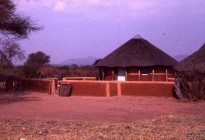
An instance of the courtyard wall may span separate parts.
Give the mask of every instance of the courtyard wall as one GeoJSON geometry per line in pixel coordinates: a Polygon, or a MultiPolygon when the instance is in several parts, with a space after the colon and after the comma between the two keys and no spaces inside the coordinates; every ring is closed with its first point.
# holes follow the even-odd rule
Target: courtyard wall
{"type": "Polygon", "coordinates": [[[103,97],[122,96],[153,96],[172,97],[173,95],[173,90],[174,82],[137,82],[129,81],[124,82],[116,81],[92,81],[72,80],[64,80],[63,79],[62,84],[71,84],[72,88],[71,96],[99,96],[103,97]]]}
{"type": "Polygon", "coordinates": [[[39,78],[24,78],[20,79],[20,90],[30,91],[34,92],[38,92],[50,94],[55,94],[56,92],[58,79],[56,78],[41,78],[43,79],[39,78]]]}

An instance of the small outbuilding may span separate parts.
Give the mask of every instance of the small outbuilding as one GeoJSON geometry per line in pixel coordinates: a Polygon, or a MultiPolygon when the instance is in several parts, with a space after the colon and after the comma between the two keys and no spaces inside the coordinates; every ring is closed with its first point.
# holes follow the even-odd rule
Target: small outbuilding
{"type": "Polygon", "coordinates": [[[179,87],[183,96],[186,98],[188,98],[194,100],[200,99],[205,100],[205,43],[200,49],[180,62],[175,66],[176,71],[178,71],[177,76],[177,84],[179,87]]]}
{"type": "Polygon", "coordinates": [[[169,78],[173,78],[173,67],[177,62],[176,60],[161,50],[156,47],[152,44],[138,35],[135,36],[135,37],[131,39],[108,55],[101,60],[95,65],[100,68],[99,69],[99,75],[101,80],[108,80],[129,81],[168,81],[169,78]]]}

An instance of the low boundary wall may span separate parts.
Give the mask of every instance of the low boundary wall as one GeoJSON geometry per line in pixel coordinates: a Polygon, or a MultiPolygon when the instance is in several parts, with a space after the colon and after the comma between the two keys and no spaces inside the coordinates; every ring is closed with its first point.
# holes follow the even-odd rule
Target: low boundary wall
{"type": "Polygon", "coordinates": [[[173,96],[173,86],[174,84],[170,82],[140,82],[136,83],[124,82],[126,83],[121,83],[121,95],[129,95],[146,96],[163,96],[168,97],[173,96]]]}
{"type": "MultiPolygon", "coordinates": [[[[153,96],[172,97],[173,95],[173,90],[174,82],[150,82],[128,81],[124,82],[116,81],[106,81],[74,80],[64,80],[60,82],[63,84],[71,84],[72,86],[71,96],[97,96],[102,97],[123,96],[153,96]]],[[[24,78],[25,79],[20,79],[20,89],[23,90],[51,94],[55,94],[57,89],[58,79],[56,78],[44,78],[40,79],[34,78],[30,79],[24,78]]]]}
{"type": "Polygon", "coordinates": [[[63,79],[62,84],[70,84],[72,85],[72,89],[71,96],[99,96],[104,97],[117,96],[117,86],[116,82],[99,81],[92,81],[70,80],[64,80],[63,79]]]}
{"type": "Polygon", "coordinates": [[[93,80],[97,80],[96,77],[63,77],[63,80],[90,80],[88,81],[93,80]]]}
{"type": "Polygon", "coordinates": [[[73,80],[64,80],[63,79],[62,84],[70,84],[72,85],[72,89],[71,96],[100,96],[104,97],[119,96],[155,96],[172,97],[173,95],[173,90],[174,82],[135,82],[129,81],[124,82],[114,81],[91,81],[73,80]]]}
{"type": "Polygon", "coordinates": [[[20,79],[20,90],[30,91],[37,92],[52,94],[55,94],[56,92],[58,80],[57,78],[44,78],[40,79],[36,78],[22,78],[24,79],[20,79]]]}

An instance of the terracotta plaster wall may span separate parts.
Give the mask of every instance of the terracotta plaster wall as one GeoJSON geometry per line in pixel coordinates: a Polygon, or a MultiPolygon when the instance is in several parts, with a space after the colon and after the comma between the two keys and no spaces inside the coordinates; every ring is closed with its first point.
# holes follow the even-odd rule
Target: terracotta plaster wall
{"type": "Polygon", "coordinates": [[[104,78],[105,81],[112,81],[112,75],[106,75],[104,78]]]}
{"type": "Polygon", "coordinates": [[[65,80],[67,81],[62,81],[63,84],[70,84],[72,85],[72,89],[71,96],[104,96],[104,97],[108,96],[106,90],[110,90],[108,89],[106,89],[106,82],[91,81],[87,81],[71,80],[73,81],[69,80],[65,80]]]}
{"type": "Polygon", "coordinates": [[[27,78],[25,79],[20,79],[20,89],[23,90],[30,91],[39,92],[43,93],[54,94],[56,89],[56,79],[42,79],[30,78],[32,79],[27,78]]]}
{"type": "MultiPolygon", "coordinates": [[[[127,81],[151,81],[153,80],[152,74],[146,75],[140,75],[140,80],[139,79],[139,75],[132,75],[134,74],[130,75],[132,74],[129,75],[128,73],[127,77],[127,81]]],[[[154,77],[154,81],[166,81],[166,73],[162,73],[164,74],[160,73],[161,74],[155,73],[154,77]]],[[[172,74],[168,74],[167,77],[170,78],[168,77],[173,77],[173,75],[172,74]]]]}
{"type": "Polygon", "coordinates": [[[140,81],[152,81],[152,75],[150,74],[146,75],[141,75],[140,77],[140,81]]]}
{"type": "Polygon", "coordinates": [[[139,81],[139,75],[135,74],[137,75],[131,74],[133,75],[129,74],[127,76],[127,81],[139,81]]]}
{"type": "Polygon", "coordinates": [[[127,82],[111,81],[83,81],[77,80],[76,81],[70,80],[72,81],[65,80],[67,81],[62,81],[63,84],[70,84],[72,85],[72,89],[71,96],[101,96],[105,97],[118,96],[159,96],[170,97],[172,96],[173,86],[174,83],[172,82],[131,82],[125,81],[127,82]]]}
{"type": "Polygon", "coordinates": [[[88,81],[93,80],[97,80],[96,77],[63,77],[63,80],[90,80],[88,81]]]}
{"type": "Polygon", "coordinates": [[[109,82],[110,94],[110,96],[117,96],[118,95],[118,91],[117,82],[109,82]]]}
{"type": "Polygon", "coordinates": [[[173,87],[174,83],[172,82],[124,82],[122,83],[121,84],[121,93],[122,95],[141,96],[158,96],[171,97],[173,92],[173,87]]]}
{"type": "Polygon", "coordinates": [[[166,74],[161,74],[163,75],[154,75],[154,81],[166,81],[166,74]]]}

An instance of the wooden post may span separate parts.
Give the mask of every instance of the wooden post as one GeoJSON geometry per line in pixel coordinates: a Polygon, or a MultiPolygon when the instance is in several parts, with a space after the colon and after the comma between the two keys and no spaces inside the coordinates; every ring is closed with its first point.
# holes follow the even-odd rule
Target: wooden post
{"type": "Polygon", "coordinates": [[[104,68],[102,68],[102,79],[103,81],[105,76],[104,72],[104,68]]]}
{"type": "Polygon", "coordinates": [[[114,71],[112,69],[112,81],[114,81],[114,71]]]}
{"type": "Polygon", "coordinates": [[[156,80],[154,78],[154,70],[152,70],[152,81],[156,80]]]}
{"type": "Polygon", "coordinates": [[[168,77],[167,73],[168,73],[166,68],[166,82],[168,79],[168,77]]]}
{"type": "Polygon", "coordinates": [[[125,81],[127,81],[127,70],[125,68],[125,81]]]}
{"type": "Polygon", "coordinates": [[[139,70],[139,80],[140,82],[140,78],[141,72],[139,68],[139,70]]]}

